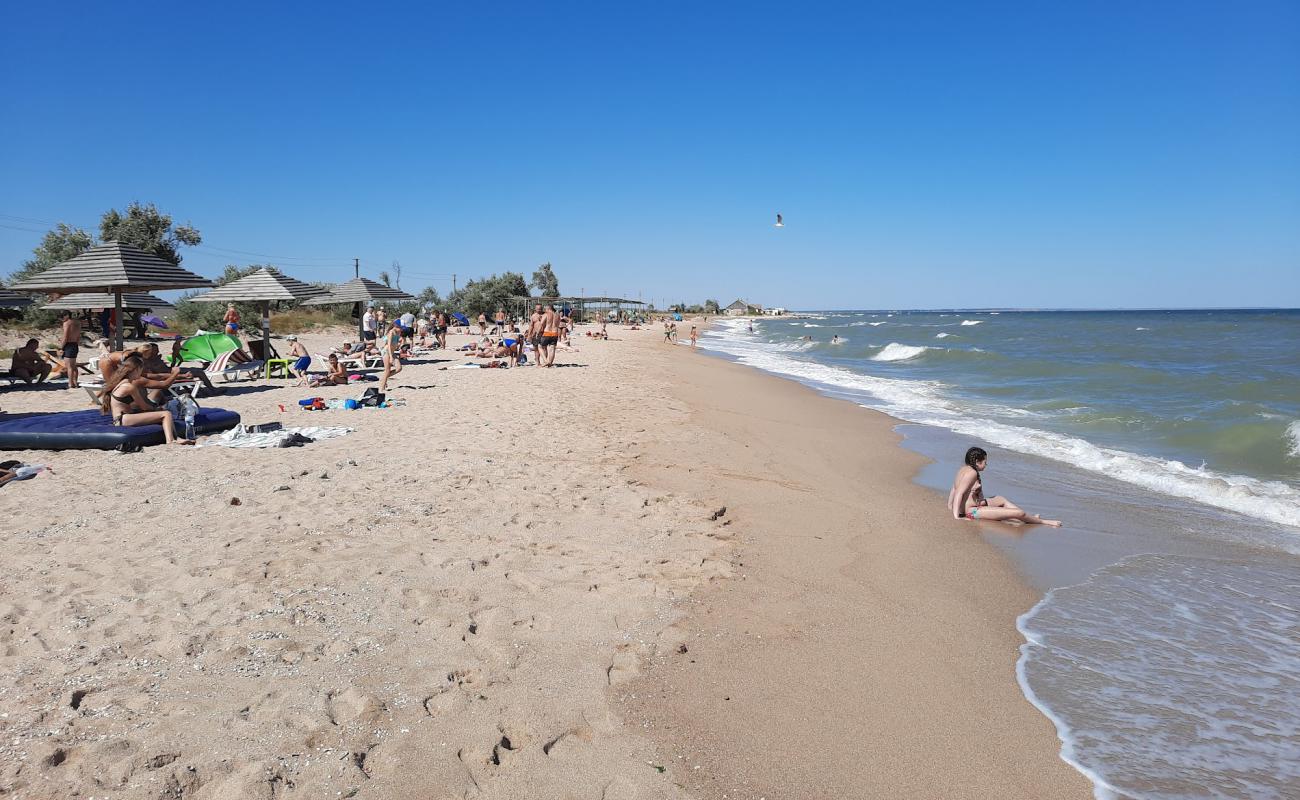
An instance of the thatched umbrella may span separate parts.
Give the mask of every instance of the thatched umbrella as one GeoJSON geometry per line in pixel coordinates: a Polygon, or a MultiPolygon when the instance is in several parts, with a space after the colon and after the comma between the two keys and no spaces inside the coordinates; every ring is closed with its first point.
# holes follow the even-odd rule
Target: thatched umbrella
{"type": "Polygon", "coordinates": [[[261,326],[263,334],[264,357],[271,354],[269,338],[269,317],[270,303],[280,301],[306,301],[329,294],[325,289],[302,282],[282,274],[273,268],[262,268],[251,274],[216,288],[209,292],[190,298],[193,302],[255,302],[261,304],[261,326]]]}
{"type": "MultiPolygon", "coordinates": [[[[75,310],[115,307],[116,300],[115,295],[101,292],[78,292],[65,295],[42,306],[45,310],[75,310]]],[[[136,311],[174,310],[175,306],[162,298],[143,292],[124,292],[121,296],[122,310],[136,311]]]]}
{"type": "Polygon", "coordinates": [[[306,301],[303,305],[321,305],[351,303],[357,305],[359,330],[362,325],[362,306],[377,301],[404,302],[416,300],[415,296],[408,293],[365,278],[358,277],[333,287],[327,295],[306,301]]]}
{"type": "Polygon", "coordinates": [[[73,259],[53,266],[33,277],[15,284],[10,288],[57,294],[81,292],[111,292],[114,297],[114,307],[119,321],[115,335],[115,350],[122,348],[122,295],[129,290],[146,291],[173,289],[204,288],[212,285],[211,281],[131,245],[118,242],[108,242],[89,249],[73,259]]]}
{"type": "Polygon", "coordinates": [[[30,298],[10,292],[0,286],[0,307],[25,307],[35,301],[30,298]]]}

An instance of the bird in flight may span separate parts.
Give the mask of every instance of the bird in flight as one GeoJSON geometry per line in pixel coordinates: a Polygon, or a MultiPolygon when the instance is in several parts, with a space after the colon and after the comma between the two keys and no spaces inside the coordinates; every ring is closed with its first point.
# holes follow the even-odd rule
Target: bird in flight
{"type": "Polygon", "coordinates": [[[779,212],[776,216],[776,222],[773,226],[779,228],[784,226],[782,215],[779,212]]]}

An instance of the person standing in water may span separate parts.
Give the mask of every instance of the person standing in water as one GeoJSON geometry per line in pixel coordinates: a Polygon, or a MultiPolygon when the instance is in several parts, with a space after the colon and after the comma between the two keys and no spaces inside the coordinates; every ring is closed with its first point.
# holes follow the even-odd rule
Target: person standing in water
{"type": "Polygon", "coordinates": [[[1027,524],[1041,524],[1058,528],[1062,526],[1062,521],[1045,519],[1025,511],[1003,496],[985,497],[982,484],[982,474],[987,466],[987,452],[980,447],[970,447],[965,455],[964,464],[957,472],[948,500],[948,506],[955,519],[976,519],[984,521],[1019,522],[1027,524]]]}
{"type": "Polygon", "coordinates": [[[695,350],[698,339],[698,332],[696,326],[692,326],[690,333],[690,347],[695,350]]]}

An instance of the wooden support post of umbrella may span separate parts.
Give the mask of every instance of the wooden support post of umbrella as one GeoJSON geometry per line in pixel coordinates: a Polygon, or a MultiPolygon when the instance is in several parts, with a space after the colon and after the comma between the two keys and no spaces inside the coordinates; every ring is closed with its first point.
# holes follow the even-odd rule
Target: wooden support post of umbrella
{"type": "MultiPolygon", "coordinates": [[[[101,292],[78,292],[64,295],[42,306],[43,310],[82,310],[113,307],[118,306],[118,295],[101,292]]],[[[151,294],[142,292],[120,293],[120,308],[117,313],[118,327],[119,331],[125,328],[121,315],[123,311],[144,311],[171,310],[175,308],[172,304],[151,294]]]]}
{"type": "Polygon", "coordinates": [[[412,301],[416,299],[414,295],[364,278],[357,277],[344,283],[334,286],[327,295],[305,301],[304,305],[355,304],[357,311],[359,331],[359,337],[364,341],[364,332],[362,320],[365,305],[377,301],[386,301],[395,303],[412,301]]]}
{"type": "Polygon", "coordinates": [[[273,268],[262,268],[251,274],[216,288],[209,292],[190,298],[194,302],[254,302],[259,304],[263,339],[263,358],[269,358],[271,353],[269,315],[271,302],[288,301],[302,302],[327,295],[327,290],[297,280],[281,273],[273,268]]]}
{"type": "Polygon", "coordinates": [[[118,242],[108,242],[89,249],[71,260],[55,265],[33,277],[13,284],[12,289],[62,295],[75,293],[96,292],[112,293],[117,322],[113,348],[122,349],[122,324],[123,294],[130,291],[143,292],[159,290],[200,288],[211,287],[211,281],[134,246],[118,242]]]}

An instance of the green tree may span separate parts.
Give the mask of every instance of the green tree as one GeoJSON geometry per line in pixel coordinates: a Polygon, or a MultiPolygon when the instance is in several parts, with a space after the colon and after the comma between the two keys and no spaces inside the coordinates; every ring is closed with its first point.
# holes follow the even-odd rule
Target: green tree
{"type": "Polygon", "coordinates": [[[417,296],[417,303],[421,309],[430,307],[437,308],[442,306],[443,302],[437,290],[431,286],[426,286],[417,296]]]}
{"type": "MultiPolygon", "coordinates": [[[[41,241],[33,250],[33,256],[7,278],[7,282],[12,283],[35,277],[56,264],[72,259],[95,244],[94,238],[84,230],[59,223],[55,228],[44,235],[41,241]]],[[[56,320],[56,312],[40,309],[45,299],[44,294],[29,294],[36,302],[16,312],[25,325],[42,328],[52,326],[56,320]]]]}
{"type": "Polygon", "coordinates": [[[704,303],[704,313],[711,314],[719,314],[720,306],[717,300],[711,299],[707,299],[704,303]]]}
{"type": "Polygon", "coordinates": [[[391,277],[387,271],[381,271],[378,275],[379,280],[383,285],[387,287],[391,287],[391,277]]]}
{"type": "Polygon", "coordinates": [[[551,263],[547,262],[539,266],[537,270],[533,272],[531,286],[539,291],[541,297],[560,297],[558,279],[554,272],[551,263]]]}
{"type": "Polygon", "coordinates": [[[494,274],[487,278],[469,281],[461,288],[448,297],[447,302],[452,309],[461,311],[471,316],[476,316],[481,313],[493,313],[499,308],[509,308],[511,296],[528,296],[528,285],[521,273],[507,272],[499,276],[494,274]]]}
{"type": "Polygon", "coordinates": [[[145,205],[133,201],[124,214],[112,208],[102,216],[100,227],[100,239],[105,242],[114,241],[132,245],[177,265],[181,264],[180,246],[197,246],[202,240],[200,232],[190,224],[174,225],[171,216],[160,212],[153,203],[145,205]]]}

